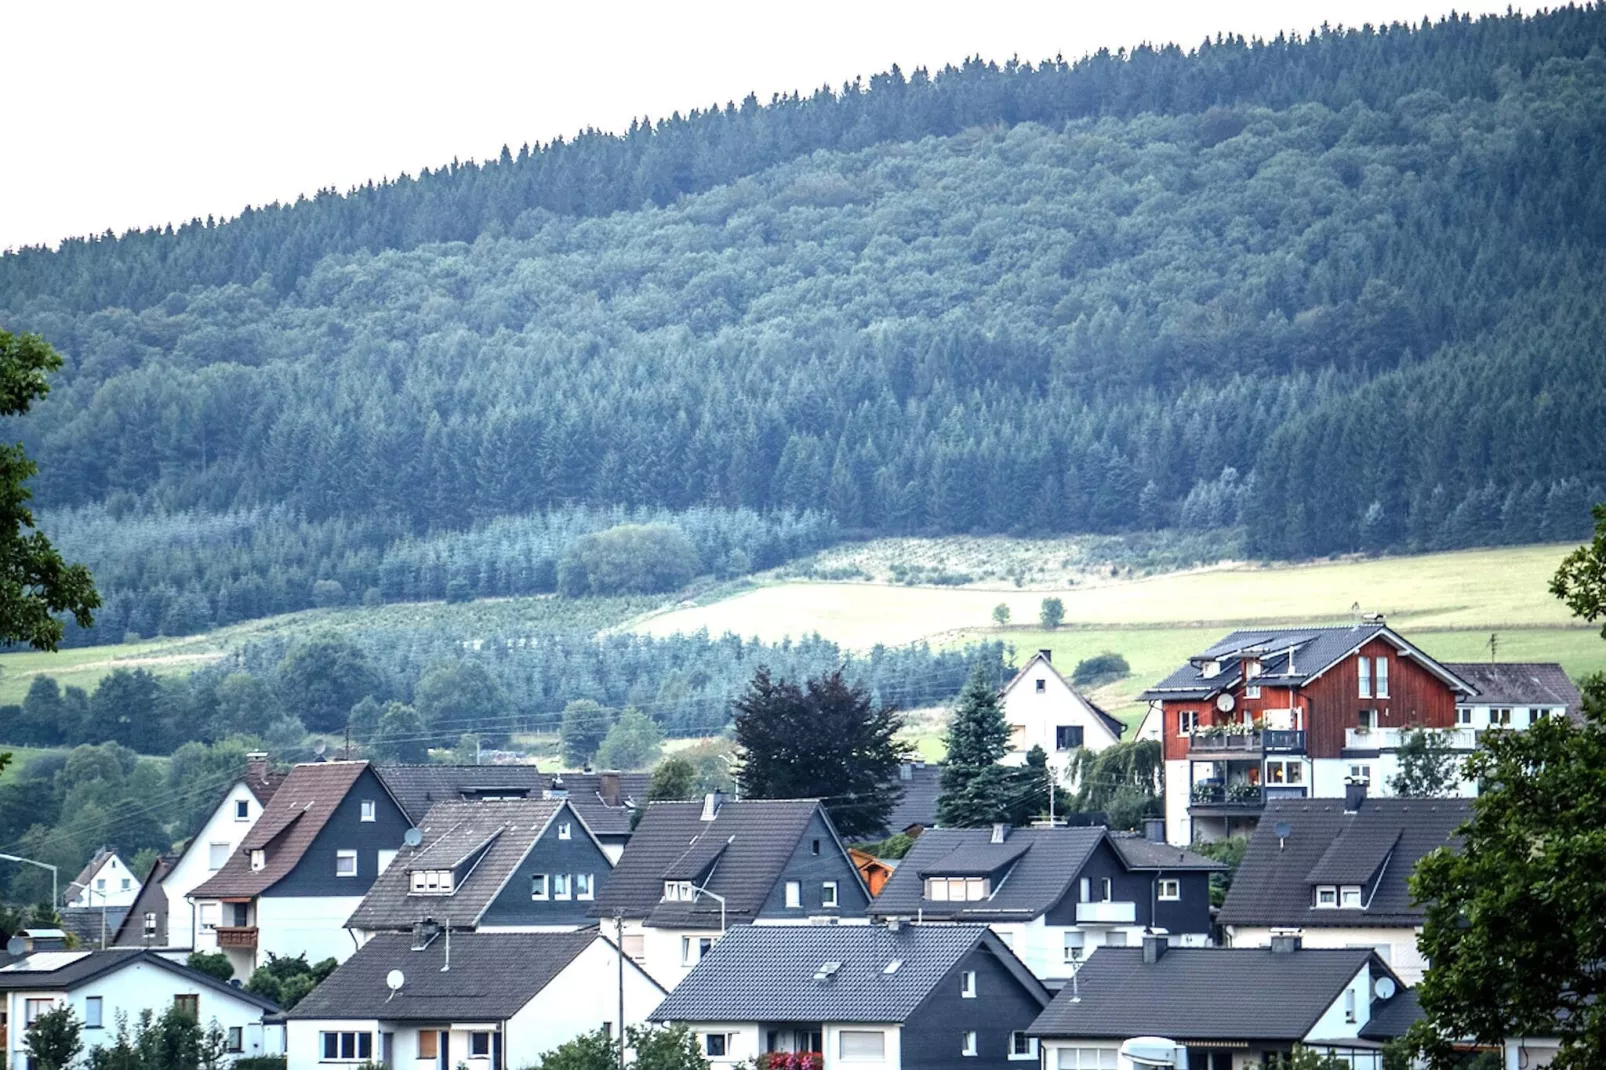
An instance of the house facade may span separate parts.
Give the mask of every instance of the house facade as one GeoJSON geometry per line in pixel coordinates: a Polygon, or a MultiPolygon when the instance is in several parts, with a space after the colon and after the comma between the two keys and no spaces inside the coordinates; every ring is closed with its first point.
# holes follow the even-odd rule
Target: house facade
{"type": "Polygon", "coordinates": [[[355,942],[343,925],[403,845],[410,821],[367,762],[342,761],[297,764],[275,792],[261,816],[220,869],[189,893],[195,908],[195,951],[224,951],[242,980],[271,955],[344,960],[355,950],[355,942]]]}
{"type": "Polygon", "coordinates": [[[894,925],[882,926],[748,926],[734,930],[710,952],[651,1016],[653,1021],[685,1025],[693,1031],[711,1068],[734,1068],[771,1053],[815,1053],[823,1067],[946,1070],[1036,1065],[1037,1050],[1025,1030],[1048,1002],[1048,991],[988,928],[976,925],[894,925]]]}
{"type": "Polygon", "coordinates": [[[823,808],[816,800],[728,800],[716,793],[699,802],[657,802],[650,804],[613,872],[588,913],[595,920],[621,918],[623,948],[661,984],[672,990],[730,930],[742,925],[862,920],[869,903],[867,888],[823,808]]]}
{"type": "Polygon", "coordinates": [[[986,924],[1040,980],[1056,982],[1070,977],[1096,948],[1135,946],[1145,933],[1159,930],[1178,946],[1206,946],[1210,941],[1209,876],[1226,867],[1188,851],[1135,836],[1111,834],[1101,827],[1013,829],[1000,825],[990,829],[930,829],[918,839],[871,904],[870,915],[876,921],[986,924]]]}
{"type": "Polygon", "coordinates": [[[1481,662],[1477,663],[1444,663],[1446,667],[1472,685],[1475,694],[1463,698],[1456,711],[1456,727],[1480,732],[1491,729],[1524,730],[1544,717],[1567,717],[1581,722],[1581,695],[1576,685],[1558,663],[1481,662]]]}
{"type": "Polygon", "coordinates": [[[1024,765],[1032,747],[1042,747],[1061,785],[1070,783],[1070,764],[1077,750],[1101,751],[1119,741],[1126,726],[1077,692],[1053,665],[1051,651],[1041,650],[1034,654],[1000,693],[1000,704],[1011,733],[1009,752],[1000,760],[1006,765],[1024,765]]]}
{"type": "Polygon", "coordinates": [[[1397,751],[1415,729],[1439,730],[1454,748],[1469,752],[1477,745],[1474,731],[1456,728],[1456,708],[1474,693],[1473,686],[1380,622],[1359,622],[1352,626],[1262,629],[1233,632],[1144,693],[1154,712],[1149,723],[1159,725],[1164,753],[1167,838],[1178,845],[1251,831],[1269,801],[1294,798],[1343,798],[1348,781],[1367,780],[1377,793],[1398,770],[1397,751]]]}
{"type": "Polygon", "coordinates": [[[64,906],[69,909],[129,909],[139,894],[143,884],[116,852],[102,847],[63,891],[64,906]]]}
{"type": "Polygon", "coordinates": [[[216,1022],[225,1035],[228,1060],[274,1053],[279,1043],[263,1019],[279,1010],[273,1003],[144,949],[116,949],[104,951],[38,951],[0,968],[0,1043],[8,1070],[27,1070],[30,1060],[25,1049],[27,1027],[41,1014],[62,1006],[71,1006],[81,1024],[84,1053],[115,1042],[119,1014],[134,1022],[146,1010],[158,1017],[175,1005],[192,1013],[204,1028],[216,1022]]]}
{"type": "Polygon", "coordinates": [[[377,934],[286,1015],[287,1070],[380,1064],[399,1070],[505,1070],[536,1065],[543,1054],[580,1035],[604,1029],[617,1036],[621,999],[625,1026],[640,1025],[662,1000],[664,991],[607,939],[596,933],[436,933],[421,942],[406,934],[377,934]]]}

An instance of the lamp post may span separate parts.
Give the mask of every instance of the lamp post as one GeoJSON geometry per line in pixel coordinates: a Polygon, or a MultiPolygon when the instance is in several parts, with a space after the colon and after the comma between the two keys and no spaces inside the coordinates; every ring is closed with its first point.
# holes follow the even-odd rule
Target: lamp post
{"type": "Polygon", "coordinates": [[[57,866],[35,860],[9,854],[0,853],[0,859],[31,865],[44,869],[48,869],[52,875],[52,889],[51,908],[54,913],[59,907],[58,897],[59,893],[58,879],[59,875],[57,866]]]}
{"type": "Polygon", "coordinates": [[[85,892],[87,896],[99,895],[102,900],[102,919],[100,949],[106,950],[108,897],[107,892],[86,887],[85,892]]]}
{"type": "Polygon", "coordinates": [[[720,931],[722,937],[726,931],[726,900],[723,896],[704,887],[698,887],[696,890],[699,895],[704,894],[708,895],[715,899],[719,902],[721,910],[721,922],[720,931]]]}

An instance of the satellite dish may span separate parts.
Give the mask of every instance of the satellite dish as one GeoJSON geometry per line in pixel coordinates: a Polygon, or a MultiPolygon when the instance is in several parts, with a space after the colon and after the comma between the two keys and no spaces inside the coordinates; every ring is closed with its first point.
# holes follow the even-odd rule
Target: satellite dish
{"type": "Polygon", "coordinates": [[[394,993],[402,988],[405,982],[405,977],[402,971],[398,969],[392,969],[387,974],[385,979],[387,987],[394,993]]]}
{"type": "Polygon", "coordinates": [[[1278,821],[1274,827],[1274,832],[1279,839],[1286,839],[1291,833],[1292,829],[1290,823],[1283,821],[1278,821]]]}
{"type": "Polygon", "coordinates": [[[417,848],[422,842],[423,836],[422,831],[415,827],[409,827],[404,834],[404,842],[407,846],[417,848]]]}
{"type": "Polygon", "coordinates": [[[313,749],[315,755],[321,757],[326,753],[327,743],[325,740],[320,738],[315,743],[313,749]]]}
{"type": "Polygon", "coordinates": [[[28,950],[28,941],[24,938],[20,936],[12,936],[8,941],[6,948],[9,955],[16,956],[20,956],[26,954],[28,950]]]}
{"type": "Polygon", "coordinates": [[[1223,712],[1230,712],[1234,708],[1236,703],[1233,695],[1229,693],[1224,692],[1216,698],[1216,707],[1223,712]]]}
{"type": "Polygon", "coordinates": [[[1386,1000],[1392,998],[1396,993],[1396,983],[1391,977],[1381,977],[1376,981],[1375,986],[1376,995],[1380,999],[1386,1000]]]}

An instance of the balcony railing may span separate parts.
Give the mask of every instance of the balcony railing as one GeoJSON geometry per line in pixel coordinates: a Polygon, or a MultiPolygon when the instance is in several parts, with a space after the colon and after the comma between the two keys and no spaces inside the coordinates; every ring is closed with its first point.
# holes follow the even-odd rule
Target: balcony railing
{"type": "Polygon", "coordinates": [[[1209,810],[1262,809],[1265,802],[1265,792],[1261,787],[1243,782],[1226,785],[1205,783],[1197,784],[1193,787],[1190,798],[1190,809],[1209,810]]]}
{"type": "Polygon", "coordinates": [[[1455,750],[1474,750],[1477,746],[1476,732],[1471,728],[1460,727],[1448,729],[1376,728],[1367,729],[1349,728],[1345,730],[1345,747],[1350,749],[1371,750],[1396,750],[1416,731],[1427,731],[1455,750]]]}
{"type": "Polygon", "coordinates": [[[1076,923],[1081,924],[1099,924],[1128,925],[1135,924],[1136,912],[1135,902],[1126,901],[1092,901],[1076,903],[1076,923]]]}
{"type": "Polygon", "coordinates": [[[1305,748],[1305,732],[1301,730],[1261,729],[1234,732],[1226,729],[1204,729],[1194,732],[1190,738],[1190,754],[1202,753],[1256,755],[1268,752],[1303,752],[1305,748]]]}
{"type": "Polygon", "coordinates": [[[215,931],[219,948],[256,949],[258,942],[258,929],[253,926],[218,926],[215,931]]]}

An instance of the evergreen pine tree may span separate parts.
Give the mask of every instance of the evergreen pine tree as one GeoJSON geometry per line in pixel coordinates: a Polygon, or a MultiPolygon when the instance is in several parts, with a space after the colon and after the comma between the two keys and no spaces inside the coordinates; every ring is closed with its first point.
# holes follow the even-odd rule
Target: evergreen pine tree
{"type": "Polygon", "coordinates": [[[942,770],[937,823],[946,827],[975,827],[1011,819],[1013,811],[1011,795],[1018,786],[1016,772],[997,764],[1009,750],[1010,736],[997,693],[980,666],[970,676],[954,710],[946,738],[947,754],[942,770]]]}

